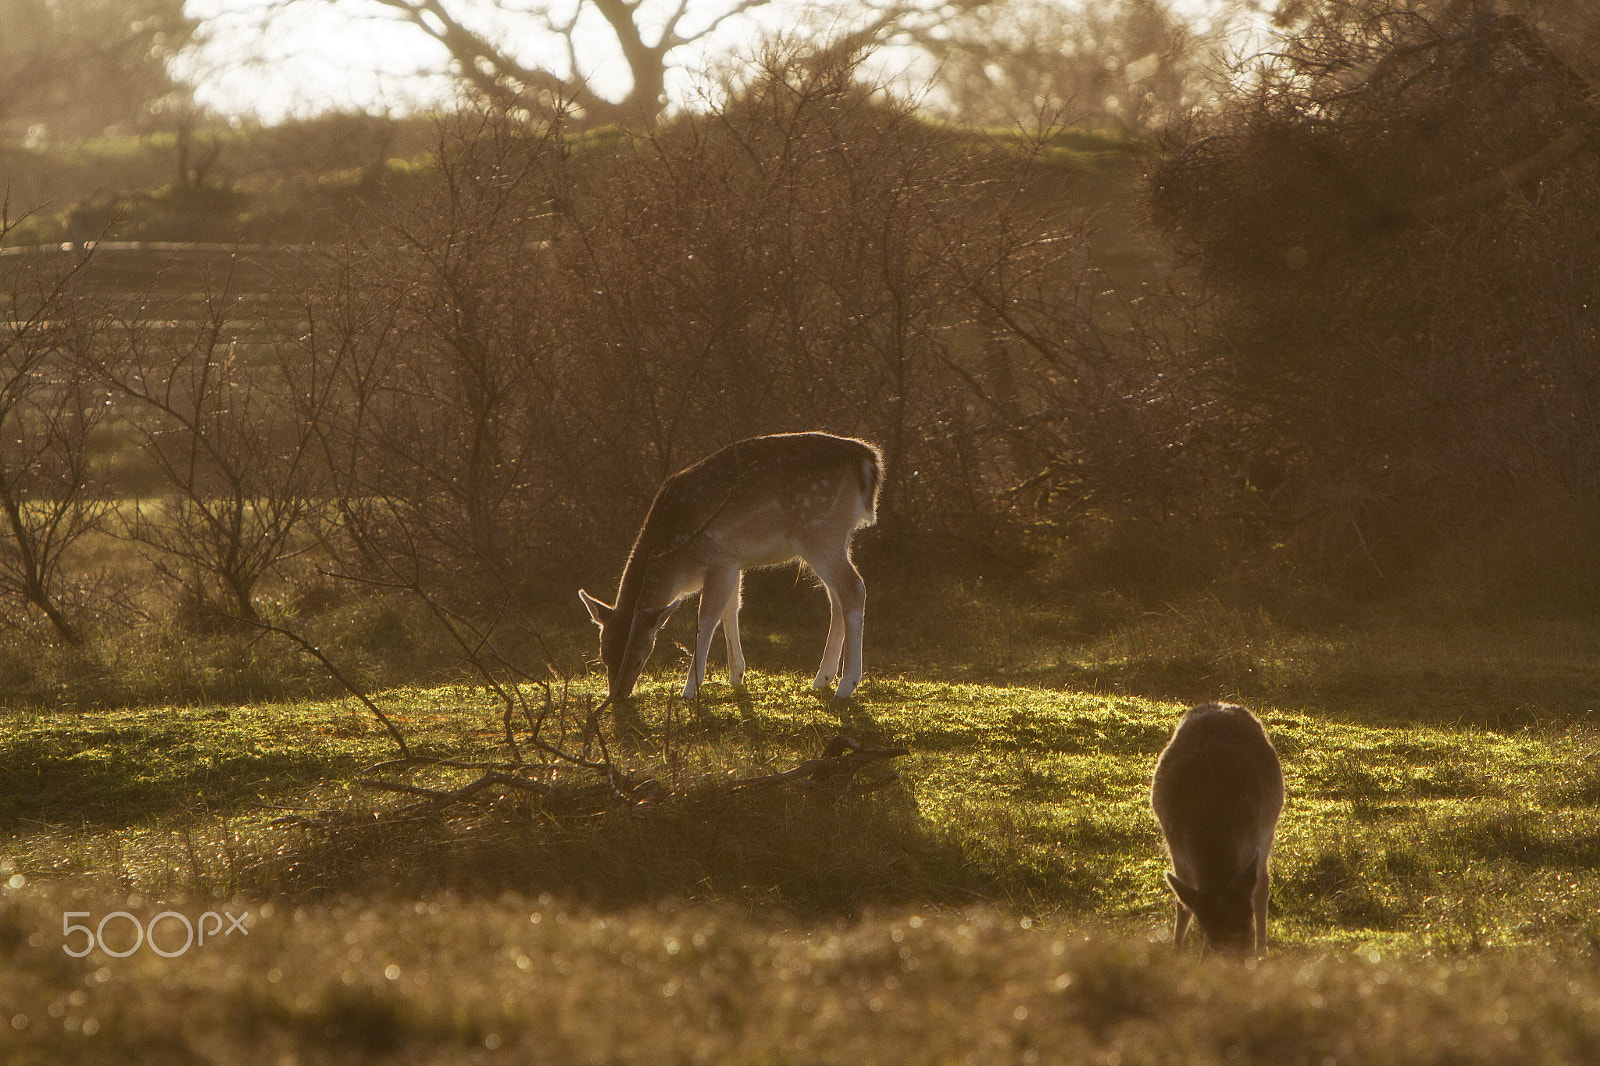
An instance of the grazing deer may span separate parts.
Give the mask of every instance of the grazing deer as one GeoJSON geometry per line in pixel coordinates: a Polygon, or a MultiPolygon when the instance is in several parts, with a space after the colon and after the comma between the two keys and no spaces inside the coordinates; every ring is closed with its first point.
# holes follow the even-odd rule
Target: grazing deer
{"type": "Polygon", "coordinates": [[[837,697],[848,697],[860,681],[865,586],[849,555],[853,532],[873,523],[882,474],[881,454],[875,446],[859,440],[811,432],[753,437],[731,445],[667,479],[658,490],[625,565],[614,605],[607,605],[580,589],[579,596],[600,629],[601,657],[607,671],[610,699],[629,697],[664,623],[685,597],[699,591],[699,621],[695,655],[682,695],[694,698],[703,680],[712,634],[721,622],[733,685],[741,685],[745,666],[737,629],[742,571],[801,559],[823,583],[830,600],[830,625],[814,688],[821,690],[837,677],[837,697]]]}
{"type": "Polygon", "coordinates": [[[1267,912],[1270,889],[1269,860],[1276,824],[1284,802],[1284,785],[1279,759],[1259,720],[1244,707],[1213,702],[1187,710],[1155,764],[1150,801],[1161,829],[1173,868],[1165,876],[1177,899],[1173,946],[1181,949],[1191,916],[1196,920],[1213,950],[1266,952],[1267,912]]]}

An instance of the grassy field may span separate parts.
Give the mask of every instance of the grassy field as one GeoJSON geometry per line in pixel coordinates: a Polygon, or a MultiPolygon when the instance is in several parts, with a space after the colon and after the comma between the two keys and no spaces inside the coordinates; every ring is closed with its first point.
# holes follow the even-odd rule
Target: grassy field
{"type": "MultiPolygon", "coordinates": [[[[297,808],[372,813],[410,800],[359,786],[364,769],[395,753],[386,733],[352,700],[58,710],[14,705],[0,719],[0,1034],[0,1061],[269,1062],[375,1061],[992,1062],[1588,1062],[1600,1056],[1600,728],[1592,722],[1600,639],[1583,621],[1290,633],[1255,619],[1217,615],[1204,626],[1174,615],[1046,653],[1020,627],[969,647],[968,662],[935,681],[911,633],[904,677],[880,671],[843,707],[818,700],[798,673],[755,673],[743,693],[713,682],[697,704],[682,703],[666,657],[611,736],[617,764],[663,783],[648,802],[560,808],[516,792],[404,822],[358,819],[334,830],[276,822],[297,808]],[[1170,899],[1146,794],[1151,766],[1184,704],[1200,699],[1244,693],[1282,753],[1290,796],[1277,840],[1271,958],[1247,963],[1170,952],[1170,899]],[[909,752],[837,789],[803,782],[739,789],[730,782],[795,766],[838,733],[909,752]],[[68,955],[97,923],[113,953],[134,945],[133,921],[160,931],[128,955],[68,955]],[[212,935],[183,951],[183,918],[212,935]],[[222,935],[226,913],[250,930],[222,935]]],[[[471,759],[499,756],[497,705],[477,686],[390,689],[378,699],[419,749],[471,759]]],[[[474,773],[434,769],[405,779],[438,787],[474,773]]],[[[783,649],[752,634],[751,661],[783,649]]]]}

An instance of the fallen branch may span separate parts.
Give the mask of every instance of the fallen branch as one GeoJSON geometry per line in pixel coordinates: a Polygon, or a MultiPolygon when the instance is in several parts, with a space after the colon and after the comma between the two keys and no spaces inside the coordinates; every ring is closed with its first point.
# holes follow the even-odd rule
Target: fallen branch
{"type": "Polygon", "coordinates": [[[403,735],[393,722],[376,703],[348,678],[322,650],[297,632],[260,619],[241,619],[265,632],[275,633],[284,637],[318,660],[322,665],[345,690],[364,705],[380,722],[394,741],[401,754],[402,760],[414,758],[403,735]]]}
{"type": "Polygon", "coordinates": [[[820,757],[807,760],[789,770],[735,782],[732,787],[736,789],[770,786],[800,780],[836,782],[847,779],[866,765],[908,755],[910,750],[903,748],[870,748],[853,739],[840,735],[828,743],[820,757]]]}
{"type": "MultiPolygon", "coordinates": [[[[557,785],[534,780],[513,771],[517,764],[490,764],[415,756],[379,764],[368,771],[418,766],[482,769],[481,775],[456,788],[435,788],[371,777],[357,778],[354,783],[362,788],[418,797],[417,802],[389,809],[361,813],[335,810],[317,811],[317,816],[289,815],[272,820],[271,826],[331,829],[342,827],[387,825],[431,814],[453,805],[477,799],[492,789],[513,790],[538,795],[548,806],[565,807],[608,799],[637,814],[667,795],[660,780],[623,774],[608,760],[597,764],[571,758],[571,762],[600,778],[583,785],[557,785]]],[[[838,785],[849,780],[862,768],[909,754],[908,748],[868,747],[851,738],[840,735],[829,742],[819,757],[806,760],[789,770],[731,782],[730,790],[775,786],[800,781],[838,785]]]]}

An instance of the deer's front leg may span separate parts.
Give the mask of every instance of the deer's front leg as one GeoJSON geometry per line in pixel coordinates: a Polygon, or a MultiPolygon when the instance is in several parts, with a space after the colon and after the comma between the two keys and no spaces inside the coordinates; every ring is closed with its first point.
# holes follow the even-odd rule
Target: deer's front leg
{"type": "Polygon", "coordinates": [[[695,698],[704,679],[710,645],[716,628],[738,589],[739,573],[737,568],[708,571],[703,582],[699,602],[698,629],[694,657],[683,693],[685,699],[695,698]]]}

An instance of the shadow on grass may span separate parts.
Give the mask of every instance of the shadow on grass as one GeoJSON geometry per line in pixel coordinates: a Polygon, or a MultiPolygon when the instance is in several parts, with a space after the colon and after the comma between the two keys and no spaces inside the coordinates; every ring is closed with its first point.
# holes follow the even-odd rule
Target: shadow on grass
{"type": "Polygon", "coordinates": [[[1588,676],[1511,676],[1505,668],[1453,665],[1447,673],[1434,668],[1322,669],[1303,677],[1262,677],[1256,669],[1194,657],[1163,661],[1144,661],[1108,666],[1061,666],[1017,673],[1016,683],[1193,704],[1210,699],[1240,700],[1252,706],[1306,707],[1329,719],[1370,726],[1451,725],[1505,731],[1556,724],[1592,724],[1600,687],[1588,676]]]}
{"type": "Polygon", "coordinates": [[[850,792],[807,783],[738,788],[719,783],[695,787],[655,804],[626,811],[614,806],[585,815],[554,815],[539,802],[505,797],[488,806],[404,823],[326,831],[300,828],[298,843],[262,858],[241,888],[300,897],[337,893],[457,893],[487,897],[504,891],[547,892],[608,909],[668,900],[727,901],[809,917],[855,914],[873,905],[911,902],[954,905],[1007,897],[1022,906],[1081,908],[1089,904],[1093,878],[1036,877],[990,869],[967,854],[954,835],[930,830],[907,793],[891,776],[872,792],[861,792],[864,769],[850,792]]]}
{"type": "Polygon", "coordinates": [[[4,738],[0,751],[0,832],[13,832],[24,822],[112,829],[131,826],[192,811],[228,813],[268,796],[296,795],[328,781],[346,778],[372,759],[359,752],[332,747],[253,749],[217,744],[193,723],[198,716],[190,713],[187,720],[164,728],[144,723],[121,726],[20,730],[4,738]]]}

